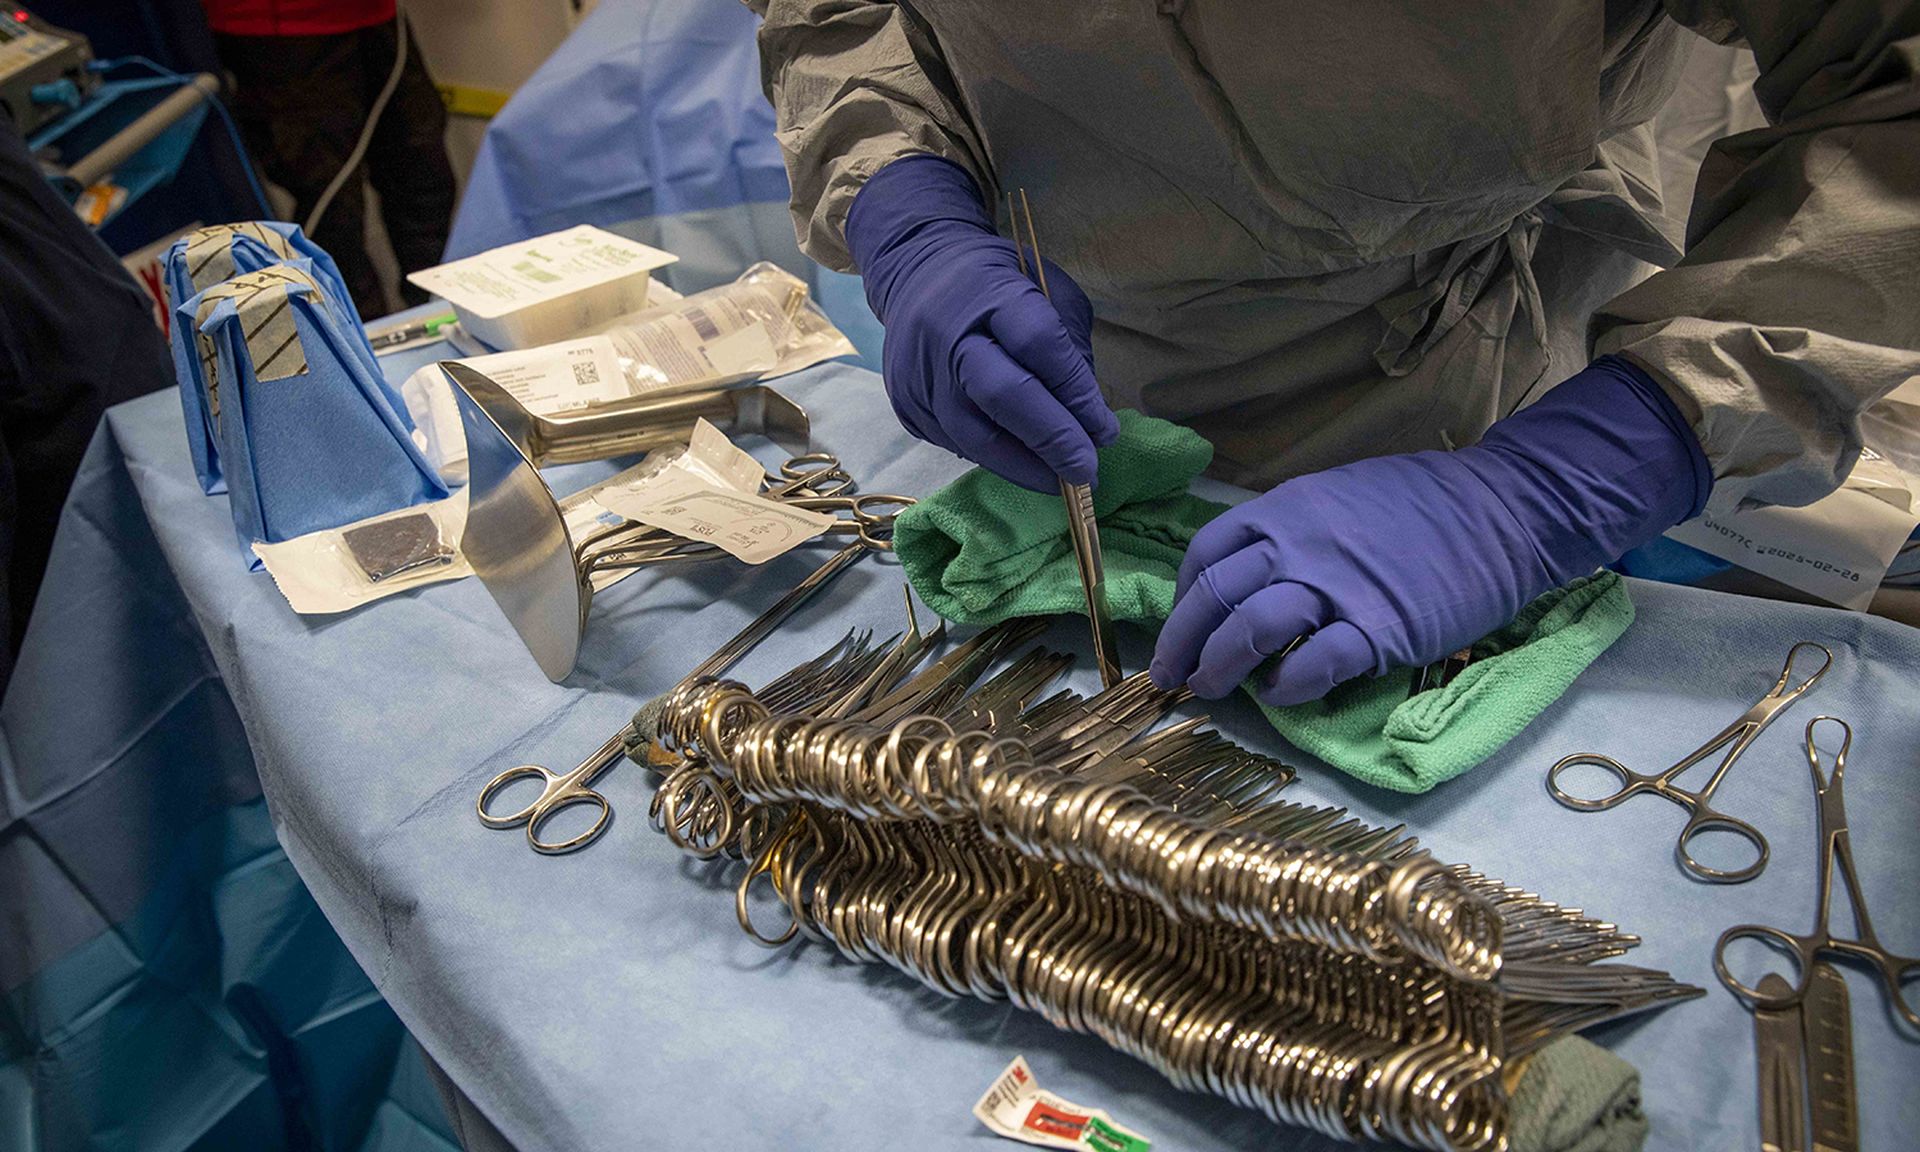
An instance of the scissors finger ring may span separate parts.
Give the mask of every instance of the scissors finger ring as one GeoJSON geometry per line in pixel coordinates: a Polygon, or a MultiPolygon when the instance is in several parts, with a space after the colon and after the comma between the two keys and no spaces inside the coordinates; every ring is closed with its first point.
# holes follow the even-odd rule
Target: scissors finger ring
{"type": "Polygon", "coordinates": [[[1769,861],[1770,849],[1767,841],[1751,824],[1701,805],[1696,807],[1676,846],[1679,862],[1684,869],[1703,879],[1721,883],[1740,883],[1759,875],[1769,861]],[[1748,842],[1757,851],[1753,862],[1742,868],[1722,869],[1702,863],[1692,854],[1690,845],[1702,832],[1730,832],[1748,842]]]}
{"type": "Polygon", "coordinates": [[[1581,811],[1599,811],[1608,809],[1620,803],[1653,779],[1631,771],[1618,761],[1606,755],[1597,753],[1577,753],[1566,757],[1553,765],[1548,774],[1547,786],[1554,798],[1563,805],[1581,811]],[[1565,769],[1586,766],[1599,767],[1616,777],[1620,785],[1618,789],[1604,796],[1591,798],[1575,796],[1560,785],[1559,778],[1565,769]]]}
{"type": "Polygon", "coordinates": [[[539,765],[527,764],[507,769],[492,778],[479,794],[476,806],[477,815],[484,826],[495,829],[507,829],[529,822],[541,805],[550,795],[559,777],[539,765]],[[491,810],[494,801],[505,789],[522,780],[535,780],[541,782],[541,792],[526,805],[509,813],[496,813],[491,810]]]}

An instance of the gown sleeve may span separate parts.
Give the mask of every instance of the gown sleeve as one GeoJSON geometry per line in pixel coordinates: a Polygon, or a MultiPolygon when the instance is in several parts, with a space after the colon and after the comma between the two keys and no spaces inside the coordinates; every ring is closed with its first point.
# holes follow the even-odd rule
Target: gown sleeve
{"type": "Polygon", "coordinates": [[[758,35],[764,88],[776,111],[778,139],[790,178],[792,212],[801,249],[834,270],[852,270],[843,232],[848,208],[867,178],[894,159],[916,152],[941,156],[969,171],[983,190],[991,191],[984,149],[961,104],[933,36],[907,6],[872,0],[745,0],[764,20],[758,35]]]}
{"type": "Polygon", "coordinates": [[[1671,16],[1712,40],[1750,45],[1760,68],[1754,89],[1769,126],[1716,141],[1704,160],[1690,216],[1685,258],[1611,301],[1594,316],[1595,351],[1627,355],[1661,381],[1697,433],[1715,474],[1714,511],[1770,504],[1805,505],[1835,489],[1850,472],[1862,448],[1861,415],[1871,404],[1920,370],[1920,4],[1907,0],[1664,0],[1671,16]]]}

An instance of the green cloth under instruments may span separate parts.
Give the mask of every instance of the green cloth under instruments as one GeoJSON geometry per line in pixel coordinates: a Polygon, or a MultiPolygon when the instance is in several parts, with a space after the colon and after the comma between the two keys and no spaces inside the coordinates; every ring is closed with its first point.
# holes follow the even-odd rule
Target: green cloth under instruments
{"type": "MultiPolygon", "coordinates": [[[[1474,659],[1445,685],[1409,697],[1412,671],[1396,671],[1339,685],[1325,699],[1283,709],[1262,708],[1274,727],[1295,746],[1368,783],[1402,792],[1422,792],[1483,762],[1558,697],[1631,623],[1634,611],[1622,579],[1603,571],[1540,597],[1512,622],[1472,646],[1474,659]]],[[[1013,617],[1085,612],[1085,601],[1060,499],[1021,488],[977,468],[899,515],[894,545],[916,593],[943,618],[983,626],[1013,617]]],[[[1195,533],[1226,507],[1188,494],[1188,486],[1211,460],[1208,442],[1189,429],[1123,409],[1119,439],[1102,451],[1096,493],[1109,608],[1113,617],[1157,626],[1171,611],[1180,560],[1195,533]]]]}
{"type": "Polygon", "coordinates": [[[1578,1036],[1565,1036],[1527,1057],[1510,1096],[1509,1146],[1513,1152],[1635,1152],[1642,1147],[1650,1126],[1641,1106],[1639,1073],[1630,1063],[1578,1036]]]}

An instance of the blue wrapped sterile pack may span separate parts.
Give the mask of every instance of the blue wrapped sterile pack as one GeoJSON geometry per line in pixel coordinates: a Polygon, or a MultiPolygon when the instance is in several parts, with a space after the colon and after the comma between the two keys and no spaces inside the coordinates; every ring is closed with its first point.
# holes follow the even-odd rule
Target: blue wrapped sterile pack
{"type": "Polygon", "coordinates": [[[191,453],[203,490],[211,495],[227,490],[207,401],[207,386],[201,367],[209,352],[197,342],[192,316],[181,307],[198,294],[223,281],[293,260],[310,261],[309,273],[336,314],[338,329],[347,336],[356,354],[389,397],[407,428],[412,427],[406,408],[385,381],[337,267],[326,251],[310,241],[296,224],[252,221],[202,228],[175,241],[164,259],[163,274],[174,316],[170,335],[191,453]]]}
{"type": "Polygon", "coordinates": [[[359,353],[358,324],[343,324],[310,260],[296,259],[224,280],[190,298],[178,311],[177,322],[189,328],[197,348],[209,429],[226,480],[235,527],[244,550],[256,541],[278,542],[446,496],[446,488],[413,441],[404,410],[359,353]]]}

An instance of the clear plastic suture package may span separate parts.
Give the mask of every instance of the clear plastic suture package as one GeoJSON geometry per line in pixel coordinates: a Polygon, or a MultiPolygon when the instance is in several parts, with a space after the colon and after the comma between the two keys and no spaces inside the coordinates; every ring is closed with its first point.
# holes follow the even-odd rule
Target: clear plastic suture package
{"type": "Polygon", "coordinates": [[[771,263],[761,261],[734,281],[649,310],[609,329],[627,388],[633,396],[720,386],[784,375],[836,356],[853,354],[855,348],[810,299],[806,283],[771,263]]]}

